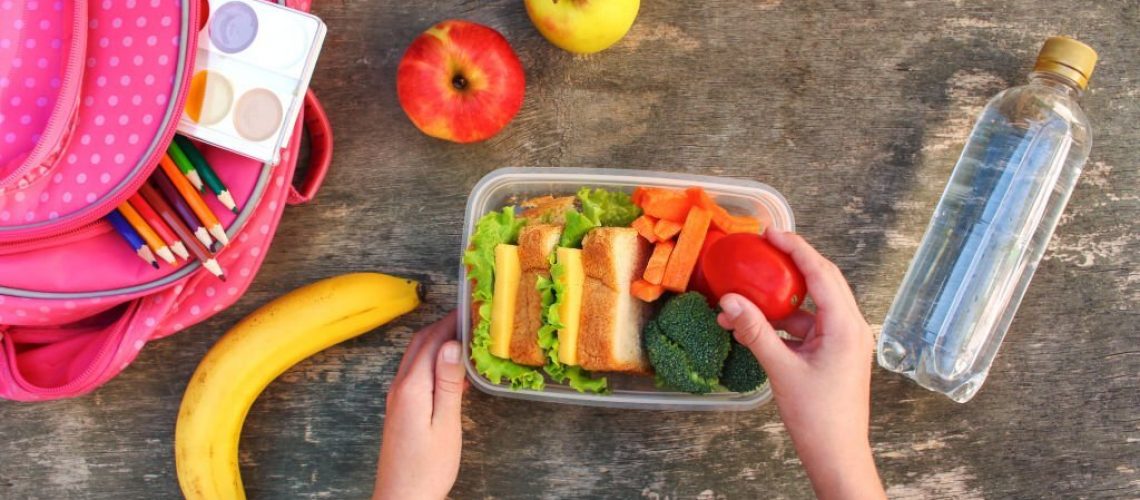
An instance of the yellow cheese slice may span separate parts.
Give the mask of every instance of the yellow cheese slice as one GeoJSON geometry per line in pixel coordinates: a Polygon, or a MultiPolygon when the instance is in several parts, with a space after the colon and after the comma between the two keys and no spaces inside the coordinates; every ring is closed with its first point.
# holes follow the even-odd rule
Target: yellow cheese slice
{"type": "Polygon", "coordinates": [[[561,299],[559,315],[563,328],[558,331],[559,345],[559,362],[568,365],[577,365],[577,347],[581,313],[582,297],[584,286],[584,270],[581,250],[572,248],[558,248],[556,252],[557,261],[564,267],[565,271],[562,276],[564,295],[561,299]]]}
{"type": "Polygon", "coordinates": [[[518,247],[514,245],[498,244],[495,249],[494,287],[492,301],[491,326],[490,330],[491,342],[490,351],[492,355],[506,359],[510,359],[510,346],[513,329],[520,277],[520,260],[518,247]]]}

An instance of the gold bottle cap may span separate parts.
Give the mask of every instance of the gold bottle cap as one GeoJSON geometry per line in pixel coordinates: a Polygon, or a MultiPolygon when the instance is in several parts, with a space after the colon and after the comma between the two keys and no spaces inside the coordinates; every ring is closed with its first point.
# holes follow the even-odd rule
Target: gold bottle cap
{"type": "Polygon", "coordinates": [[[1059,36],[1047,39],[1039,52],[1035,66],[1033,71],[1049,73],[1068,78],[1077,84],[1081,90],[1087,89],[1088,82],[1094,69],[1097,59],[1096,51],[1084,43],[1068,37],[1059,36]]]}

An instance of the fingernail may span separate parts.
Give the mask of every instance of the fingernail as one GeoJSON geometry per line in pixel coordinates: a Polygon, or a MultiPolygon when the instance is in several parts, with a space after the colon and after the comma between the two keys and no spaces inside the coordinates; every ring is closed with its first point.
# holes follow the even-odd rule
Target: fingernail
{"type": "Polygon", "coordinates": [[[730,320],[734,319],[740,314],[742,309],[741,306],[735,298],[731,297],[726,297],[721,299],[720,306],[722,310],[730,320]]]}
{"type": "Polygon", "coordinates": [[[452,342],[442,346],[442,358],[445,363],[459,363],[459,344],[452,342]]]}

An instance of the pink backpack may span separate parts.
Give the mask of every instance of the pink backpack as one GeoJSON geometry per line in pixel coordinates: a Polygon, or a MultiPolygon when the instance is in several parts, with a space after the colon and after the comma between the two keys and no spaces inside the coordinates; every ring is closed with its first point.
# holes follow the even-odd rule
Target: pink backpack
{"type": "MultiPolygon", "coordinates": [[[[309,201],[322,181],[331,156],[331,135],[325,115],[310,92],[301,118],[312,143],[312,161],[300,192],[292,187],[302,127],[298,126],[280,164],[270,166],[212,147],[202,151],[238,201],[241,211],[236,215],[209,199],[233,242],[216,256],[230,278],[222,283],[193,261],[153,269],[139,259],[102,218],[135,192],[155,168],[173,136],[182,109],[196,52],[200,0],[0,0],[0,398],[29,401],[74,397],[91,391],[126,368],[148,341],[170,335],[203,320],[232,304],[246,289],[260,265],[285,205],[309,201]]],[[[310,0],[278,1],[306,11],[310,0]]]]}

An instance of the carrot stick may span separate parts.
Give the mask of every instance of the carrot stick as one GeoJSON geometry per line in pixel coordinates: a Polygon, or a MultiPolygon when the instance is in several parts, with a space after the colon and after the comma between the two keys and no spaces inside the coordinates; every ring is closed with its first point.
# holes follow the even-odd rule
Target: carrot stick
{"type": "Polygon", "coordinates": [[[631,294],[644,302],[653,302],[662,296],[665,290],[663,286],[650,283],[644,280],[636,280],[631,285],[631,294]]]}
{"type": "Polygon", "coordinates": [[[641,207],[644,213],[659,219],[667,219],[679,223],[684,221],[692,204],[685,192],[661,188],[643,188],[639,197],[641,207]]]}
{"type": "Polygon", "coordinates": [[[659,241],[664,241],[673,239],[682,229],[682,224],[665,219],[662,219],[657,221],[656,225],[654,227],[654,233],[659,241]]]}
{"type": "Polygon", "coordinates": [[[732,216],[731,229],[725,232],[729,234],[738,233],[746,233],[757,234],[761,232],[762,226],[759,220],[751,217],[739,216],[732,216]]]}
{"type": "Polygon", "coordinates": [[[653,217],[646,215],[642,215],[636,219],[631,223],[631,227],[637,230],[639,234],[651,243],[657,243],[657,238],[654,232],[654,228],[657,221],[653,217]]]}
{"type": "Polygon", "coordinates": [[[631,198],[632,202],[636,205],[641,206],[641,200],[644,195],[646,188],[639,186],[634,189],[631,198]]]}
{"type": "Polygon", "coordinates": [[[666,268],[664,276],[661,284],[665,289],[676,292],[683,292],[686,288],[699,256],[702,245],[711,223],[711,218],[708,212],[701,208],[695,207],[690,210],[666,268]]]}
{"type": "Polygon", "coordinates": [[[648,261],[643,277],[645,281],[655,285],[660,285],[662,281],[668,261],[675,247],[674,241],[665,240],[658,243],[655,247],[648,261]]]}
{"type": "Polygon", "coordinates": [[[690,187],[685,191],[692,204],[707,211],[711,217],[712,225],[727,234],[746,232],[755,234],[760,232],[760,222],[752,217],[730,215],[727,210],[720,206],[700,187],[690,187]]]}

